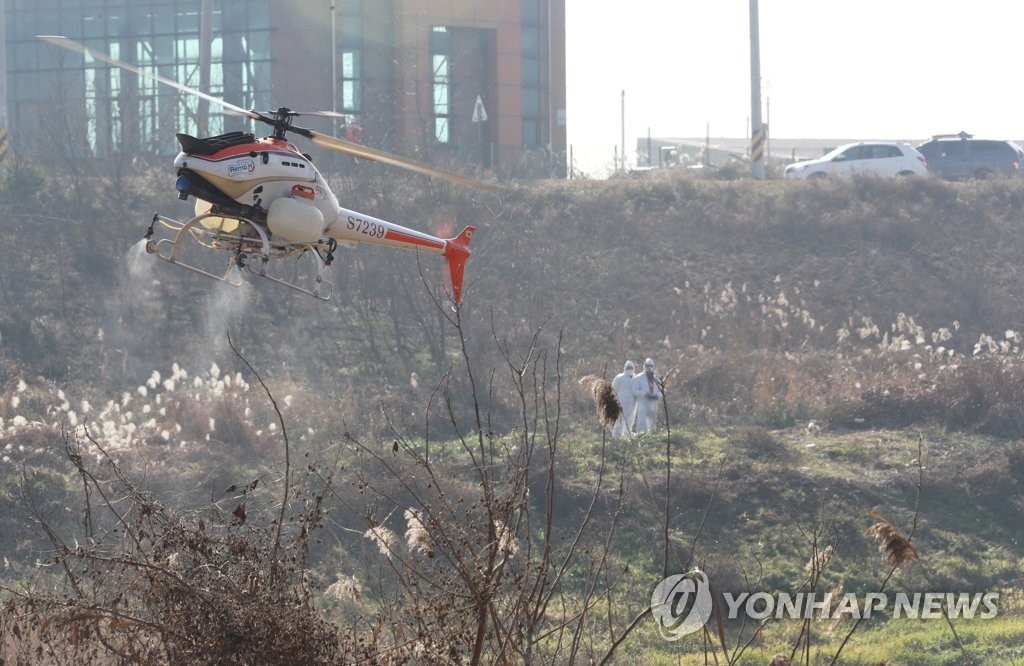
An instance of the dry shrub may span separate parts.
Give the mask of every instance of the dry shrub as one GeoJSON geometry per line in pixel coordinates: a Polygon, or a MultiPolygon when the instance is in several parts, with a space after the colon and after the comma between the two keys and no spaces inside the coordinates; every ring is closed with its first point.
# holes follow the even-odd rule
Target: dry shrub
{"type": "Polygon", "coordinates": [[[964,476],[965,486],[965,495],[983,500],[987,503],[994,503],[998,506],[1004,506],[1006,501],[1017,492],[1018,482],[1012,475],[1005,460],[999,457],[968,468],[964,476]]]}
{"type": "Polygon", "coordinates": [[[993,358],[972,359],[962,364],[957,373],[936,388],[937,402],[948,416],[948,425],[955,428],[976,430],[985,433],[1011,437],[1024,435],[1024,414],[1018,409],[1024,397],[1024,370],[1016,359],[993,358]]]}
{"type": "Polygon", "coordinates": [[[26,663],[40,659],[49,663],[163,663],[226,664],[277,663],[332,664],[347,660],[335,626],[323,619],[314,606],[305,566],[310,539],[322,520],[320,497],[302,496],[278,532],[273,497],[255,482],[233,490],[224,501],[203,510],[175,512],[129,481],[110,458],[105,461],[102,474],[82,459],[82,448],[66,440],[68,459],[90,490],[84,501],[88,539],[65,538],[39,514],[35,514],[53,546],[45,566],[38,569],[40,585],[12,591],[0,612],[0,632],[6,637],[0,658],[4,663],[26,663]]]}
{"type": "Polygon", "coordinates": [[[866,378],[861,382],[866,388],[853,395],[834,396],[825,411],[829,422],[846,427],[861,423],[873,426],[903,427],[912,424],[935,423],[954,429],[1004,437],[1018,437],[1024,434],[1024,415],[1018,407],[1024,400],[1024,368],[1013,358],[961,358],[959,364],[934,368],[930,372],[910,373],[895,362],[885,378],[879,379],[866,378]]]}
{"type": "Polygon", "coordinates": [[[872,387],[864,391],[855,399],[843,399],[832,405],[828,413],[829,421],[838,425],[851,426],[855,424],[866,423],[873,427],[884,426],[896,427],[904,425],[912,421],[904,389],[899,386],[880,385],[872,387]]]}
{"type": "Polygon", "coordinates": [[[1011,437],[1024,435],[1024,416],[1019,407],[1024,398],[1024,369],[1015,358],[981,358],[964,363],[952,381],[939,385],[936,392],[939,396],[937,401],[945,413],[949,414],[948,425],[955,428],[970,429],[989,434],[1011,437]]]}
{"type": "Polygon", "coordinates": [[[1006,450],[1007,458],[1007,471],[1019,485],[1024,485],[1024,440],[1018,440],[1007,446],[1006,450]]]}
{"type": "Polygon", "coordinates": [[[743,452],[744,456],[751,459],[762,459],[783,460],[789,458],[789,451],[783,442],[773,435],[771,431],[763,427],[755,427],[742,430],[731,435],[729,439],[730,449],[737,449],[743,452]]]}
{"type": "Polygon", "coordinates": [[[731,354],[712,353],[707,350],[690,350],[677,361],[683,371],[677,381],[691,412],[701,420],[712,422],[727,420],[755,421],[776,428],[790,427],[798,420],[817,418],[827,410],[829,396],[834,389],[829,380],[836,373],[833,362],[817,354],[795,355],[778,352],[759,351],[731,354]]]}

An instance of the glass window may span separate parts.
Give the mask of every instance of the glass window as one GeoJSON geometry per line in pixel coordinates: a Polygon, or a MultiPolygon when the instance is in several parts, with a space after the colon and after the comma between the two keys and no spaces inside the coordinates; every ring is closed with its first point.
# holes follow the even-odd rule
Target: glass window
{"type": "Polygon", "coordinates": [[[36,28],[39,34],[60,34],[60,14],[56,11],[39,11],[37,14],[37,21],[36,28]]]}
{"type": "Polygon", "coordinates": [[[340,34],[342,43],[348,46],[354,46],[363,44],[363,22],[362,17],[357,15],[353,16],[348,15],[344,15],[339,18],[340,26],[340,34]]]}
{"type": "Polygon", "coordinates": [[[449,143],[450,138],[449,133],[448,118],[435,118],[435,139],[441,143],[449,143]]]}
{"type": "Polygon", "coordinates": [[[435,82],[442,82],[447,83],[448,71],[448,66],[449,64],[447,55],[441,54],[435,54],[433,57],[433,77],[435,82]]]}
{"type": "Polygon", "coordinates": [[[523,130],[523,145],[527,148],[532,148],[539,145],[539,126],[536,120],[524,119],[522,124],[523,130]]]}
{"type": "Polygon", "coordinates": [[[349,112],[353,112],[357,111],[359,106],[357,92],[357,88],[354,81],[343,81],[341,87],[341,104],[342,110],[349,112]]]}
{"type": "Polygon", "coordinates": [[[864,158],[864,151],[862,146],[854,146],[844,151],[838,156],[842,160],[851,160],[864,158]]]}
{"type": "MultiPolygon", "coordinates": [[[[449,96],[450,89],[449,72],[450,63],[448,57],[445,53],[436,53],[432,56],[433,76],[433,108],[435,132],[435,139],[442,143],[448,143],[450,139],[449,114],[450,113],[449,96]]],[[[444,28],[435,28],[432,35],[439,34],[439,32],[448,33],[444,28]]]]}
{"type": "Polygon", "coordinates": [[[897,147],[888,145],[874,145],[865,147],[863,158],[868,159],[883,159],[897,157],[901,157],[902,153],[897,147]]]}
{"type": "Polygon", "coordinates": [[[522,22],[525,25],[535,25],[539,23],[540,13],[539,0],[521,0],[520,7],[522,22]]]}
{"type": "MultiPolygon", "coordinates": [[[[40,121],[34,109],[53,107],[53,98],[63,98],[69,118],[84,118],[80,125],[95,155],[142,151],[177,152],[174,132],[197,133],[198,100],[172,88],[37,41],[36,34],[65,34],[113,57],[137,64],[143,69],[196,88],[200,86],[199,58],[200,0],[37,0],[33,3],[19,1],[17,11],[8,4],[9,65],[13,71],[9,77],[8,95],[14,126],[37,127],[40,121]],[[120,126],[122,116],[139,124],[128,131],[120,126]]],[[[211,51],[209,92],[241,106],[260,109],[269,106],[270,73],[269,0],[217,0],[213,5],[214,38],[211,51]]],[[[226,117],[211,109],[208,129],[220,133],[226,121],[239,130],[245,121],[226,117]]],[[[360,5],[356,0],[346,0],[346,6],[360,5]]],[[[352,98],[358,100],[358,86],[352,98]]]]}
{"type": "Polygon", "coordinates": [[[152,45],[154,59],[156,64],[162,66],[168,66],[173,64],[176,56],[175,51],[175,41],[173,35],[160,35],[153,38],[152,45]]]}
{"type": "Polygon", "coordinates": [[[357,51],[346,51],[342,53],[341,62],[342,89],[341,93],[342,97],[341,102],[342,109],[348,113],[359,113],[361,106],[361,93],[360,74],[361,54],[357,51]]]}
{"type": "Polygon", "coordinates": [[[979,154],[993,156],[1003,152],[1008,154],[1012,152],[1009,148],[1008,144],[1002,142],[992,141],[975,141],[972,148],[975,154],[979,154]]]}
{"type": "Polygon", "coordinates": [[[440,85],[434,87],[434,96],[433,101],[435,114],[440,115],[447,115],[449,112],[449,105],[448,90],[447,86],[440,85]]]}
{"type": "MultiPolygon", "coordinates": [[[[39,69],[41,63],[40,56],[43,55],[40,49],[36,44],[30,43],[20,45],[13,50],[14,57],[7,60],[8,66],[12,68],[15,72],[22,72],[39,69]]],[[[71,54],[66,54],[52,51],[46,55],[45,62],[47,66],[51,66],[55,63],[66,61],[71,59],[71,54]]],[[[12,53],[9,49],[8,53],[12,53]]]]}
{"type": "Polygon", "coordinates": [[[150,34],[149,15],[148,9],[144,6],[133,5],[127,8],[127,14],[128,28],[131,34],[150,34]]]}
{"type": "Polygon", "coordinates": [[[247,26],[250,33],[257,31],[265,32],[271,29],[269,10],[269,2],[251,2],[251,0],[244,3],[244,13],[247,18],[247,26]]]}
{"type": "Polygon", "coordinates": [[[82,33],[84,37],[101,37],[105,35],[105,24],[101,16],[87,16],[83,18],[83,28],[82,33]]]}
{"type": "Polygon", "coordinates": [[[148,19],[152,28],[153,33],[157,35],[170,35],[174,33],[175,27],[175,15],[173,7],[168,7],[156,5],[150,8],[148,19]]]}
{"type": "MultiPolygon", "coordinates": [[[[12,11],[8,8],[8,15],[7,28],[12,35],[23,35],[46,34],[36,28],[35,14],[25,11],[12,11]]],[[[7,62],[10,63],[10,58],[7,62]]]]}
{"type": "Polygon", "coordinates": [[[530,57],[522,57],[522,85],[538,87],[540,84],[540,62],[538,58],[530,57]]]}
{"type": "Polygon", "coordinates": [[[451,53],[451,35],[445,26],[434,26],[430,35],[430,49],[432,53],[451,53]]]}
{"type": "Polygon", "coordinates": [[[521,47],[523,55],[538,55],[540,52],[540,46],[539,29],[531,27],[524,27],[521,32],[521,47]]]}
{"type": "Polygon", "coordinates": [[[346,51],[342,53],[341,62],[341,69],[343,78],[350,79],[357,77],[357,62],[358,54],[353,51],[346,51]]]}
{"type": "Polygon", "coordinates": [[[187,32],[199,34],[200,26],[200,16],[198,11],[185,11],[177,13],[177,33],[187,32]]]}
{"type": "Polygon", "coordinates": [[[24,99],[38,98],[40,96],[39,83],[40,79],[35,73],[27,72],[15,72],[10,78],[13,84],[13,88],[18,91],[20,97],[24,99]]]}
{"type": "Polygon", "coordinates": [[[66,35],[72,34],[77,35],[82,33],[82,18],[78,12],[63,12],[60,16],[60,32],[57,34],[66,35]]]}
{"type": "Polygon", "coordinates": [[[535,119],[540,117],[540,91],[536,88],[524,88],[522,91],[522,111],[524,118],[530,118],[535,119]]]}
{"type": "Polygon", "coordinates": [[[107,16],[106,23],[106,35],[111,36],[117,36],[127,33],[127,16],[124,10],[122,9],[113,12],[107,16]]]}

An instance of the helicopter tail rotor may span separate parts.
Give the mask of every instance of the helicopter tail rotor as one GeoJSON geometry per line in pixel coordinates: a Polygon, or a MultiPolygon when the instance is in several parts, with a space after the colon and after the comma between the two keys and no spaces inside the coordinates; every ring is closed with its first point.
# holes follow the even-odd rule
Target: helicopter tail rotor
{"type": "Polygon", "coordinates": [[[469,244],[472,235],[476,228],[472,226],[466,226],[456,237],[446,240],[444,254],[448,269],[448,277],[450,281],[452,292],[452,297],[456,304],[461,303],[462,293],[462,286],[466,261],[470,255],[469,244]]]}

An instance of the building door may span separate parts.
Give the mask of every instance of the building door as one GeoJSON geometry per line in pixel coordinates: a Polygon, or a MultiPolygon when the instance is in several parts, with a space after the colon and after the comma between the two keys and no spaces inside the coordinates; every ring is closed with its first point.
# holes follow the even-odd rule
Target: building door
{"type": "Polygon", "coordinates": [[[494,106],[490,88],[492,57],[491,53],[492,29],[449,28],[451,34],[450,103],[451,139],[458,152],[460,159],[487,167],[491,167],[493,118],[484,119],[476,107],[477,96],[481,98],[489,116],[494,106]],[[477,122],[473,122],[475,110],[477,122]]]}

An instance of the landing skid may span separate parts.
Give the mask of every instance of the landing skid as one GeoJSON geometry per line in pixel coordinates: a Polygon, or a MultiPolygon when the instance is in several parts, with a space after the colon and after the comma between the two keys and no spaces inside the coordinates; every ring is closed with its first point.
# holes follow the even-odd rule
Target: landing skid
{"type": "Polygon", "coordinates": [[[171,264],[234,286],[240,286],[244,269],[257,276],[324,301],[330,300],[334,292],[334,284],[324,278],[325,268],[330,265],[337,242],[329,237],[321,237],[317,242],[291,242],[271,237],[261,225],[246,218],[228,216],[221,213],[206,213],[183,222],[155,213],[146,235],[146,251],[171,264]],[[315,263],[315,273],[312,277],[314,286],[310,288],[267,274],[266,268],[269,261],[293,258],[297,259],[304,255],[310,255],[315,263]],[[230,252],[230,259],[223,275],[217,275],[185,261],[180,255],[187,238],[204,248],[230,252]],[[171,232],[171,237],[154,239],[154,228],[158,223],[171,232]]]}

